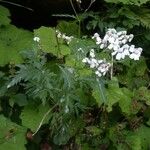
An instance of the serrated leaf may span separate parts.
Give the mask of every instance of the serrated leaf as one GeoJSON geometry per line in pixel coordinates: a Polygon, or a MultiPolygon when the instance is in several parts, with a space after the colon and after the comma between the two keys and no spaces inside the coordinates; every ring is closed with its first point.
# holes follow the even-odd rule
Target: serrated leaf
{"type": "Polygon", "coordinates": [[[25,134],[26,132],[26,128],[20,126],[12,122],[8,119],[6,118],[2,115],[0,115],[0,150],[7,150],[11,149],[12,150],[26,150],[25,146],[26,142],[25,134]]]}
{"type": "Polygon", "coordinates": [[[11,25],[1,28],[0,33],[0,66],[6,65],[6,64],[10,63],[17,64],[22,62],[23,61],[21,56],[20,53],[21,51],[30,49],[32,44],[32,33],[28,31],[22,30],[24,29],[19,29],[12,25],[11,25]]]}
{"type": "MultiPolygon", "coordinates": [[[[41,105],[37,107],[31,105],[29,106],[28,104],[27,107],[26,105],[22,111],[21,116],[22,121],[22,125],[26,127],[32,129],[30,130],[35,131],[38,127],[43,117],[49,109],[50,109],[48,105],[42,106],[44,105],[41,105]]],[[[51,115],[47,116],[43,122],[43,124],[46,123],[48,123],[48,121],[50,117],[50,116],[51,115]]]]}
{"type": "Polygon", "coordinates": [[[10,22],[10,17],[9,19],[10,14],[8,9],[2,6],[0,6],[0,26],[3,25],[8,25],[10,22]]]}

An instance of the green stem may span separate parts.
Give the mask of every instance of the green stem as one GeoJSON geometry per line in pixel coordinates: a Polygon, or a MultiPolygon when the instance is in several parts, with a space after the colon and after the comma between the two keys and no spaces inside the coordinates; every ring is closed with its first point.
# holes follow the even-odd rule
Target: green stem
{"type": "Polygon", "coordinates": [[[81,21],[79,17],[75,8],[72,0],[70,0],[70,3],[75,14],[78,22],[79,24],[78,33],[78,37],[80,37],[81,33],[81,21]]]}
{"type": "Polygon", "coordinates": [[[112,55],[111,62],[111,67],[110,76],[111,80],[113,76],[113,60],[114,62],[113,57],[112,55]]]}

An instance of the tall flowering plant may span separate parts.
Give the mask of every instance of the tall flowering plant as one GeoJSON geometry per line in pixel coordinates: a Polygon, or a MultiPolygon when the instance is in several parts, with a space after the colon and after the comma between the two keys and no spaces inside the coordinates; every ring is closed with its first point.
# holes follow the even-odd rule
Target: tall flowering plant
{"type": "Polygon", "coordinates": [[[114,59],[118,61],[126,58],[127,55],[130,59],[137,60],[139,60],[140,57],[142,52],[142,48],[136,48],[135,45],[130,44],[134,36],[133,34],[127,35],[127,31],[120,31],[118,32],[114,29],[108,29],[103,39],[102,39],[98,33],[95,33],[92,39],[94,39],[96,43],[99,47],[99,49],[103,49],[102,50],[107,52],[110,53],[112,59],[110,64],[108,61],[107,63],[105,59],[102,60],[96,59],[96,54],[93,48],[90,51],[89,57],[85,57],[82,61],[82,62],[87,64],[90,68],[95,70],[95,73],[98,77],[105,76],[109,69],[111,70],[111,77],[113,73],[113,63],[114,59]]]}

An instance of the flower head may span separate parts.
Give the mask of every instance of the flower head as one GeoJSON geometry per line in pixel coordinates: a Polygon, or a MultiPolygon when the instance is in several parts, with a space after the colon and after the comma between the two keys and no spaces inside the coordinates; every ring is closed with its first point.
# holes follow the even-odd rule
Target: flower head
{"type": "Polygon", "coordinates": [[[112,56],[115,56],[116,60],[120,60],[126,58],[124,57],[129,56],[129,58],[136,60],[139,60],[139,56],[140,57],[142,52],[142,48],[135,48],[135,46],[133,45],[130,46],[129,44],[126,44],[131,42],[134,36],[133,34],[127,35],[127,31],[120,31],[118,32],[114,29],[108,29],[108,30],[105,35],[103,39],[101,39],[99,34],[97,33],[95,33],[93,37],[91,38],[96,40],[96,44],[100,46],[100,49],[107,49],[111,51],[112,56]]]}
{"type": "Polygon", "coordinates": [[[32,39],[36,42],[39,42],[40,40],[40,38],[39,37],[35,37],[32,39]]]}
{"type": "Polygon", "coordinates": [[[98,77],[105,76],[107,72],[108,72],[111,65],[109,64],[111,63],[107,63],[106,60],[101,60],[100,58],[100,60],[95,58],[95,53],[94,49],[91,49],[90,52],[89,57],[90,58],[86,57],[81,61],[86,64],[90,67],[90,68],[95,70],[95,73],[98,77]]]}

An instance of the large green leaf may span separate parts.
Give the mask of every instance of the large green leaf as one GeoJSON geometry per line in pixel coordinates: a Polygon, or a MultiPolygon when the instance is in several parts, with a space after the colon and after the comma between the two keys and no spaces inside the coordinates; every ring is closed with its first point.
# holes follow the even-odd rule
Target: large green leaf
{"type": "Polygon", "coordinates": [[[123,113],[130,114],[130,108],[132,100],[132,92],[130,91],[126,88],[120,88],[119,85],[117,78],[113,78],[112,80],[108,82],[108,88],[106,92],[108,93],[106,93],[107,99],[107,106],[108,106],[107,108],[108,112],[112,111],[112,106],[117,103],[119,103],[119,105],[123,113]]]}
{"type": "Polygon", "coordinates": [[[26,128],[20,126],[12,122],[8,119],[6,118],[2,115],[0,115],[0,150],[10,150],[8,149],[15,150],[26,150],[25,146],[24,145],[26,144],[26,140],[25,136],[26,128]]]}
{"type": "Polygon", "coordinates": [[[48,53],[50,53],[54,55],[54,56],[58,56],[60,52],[59,53],[59,48],[56,36],[56,32],[53,28],[47,27],[42,27],[44,26],[40,27],[39,29],[34,30],[34,34],[35,36],[40,38],[40,43],[39,41],[42,50],[48,53]]]}
{"type": "Polygon", "coordinates": [[[136,150],[148,150],[150,147],[150,141],[149,143],[150,135],[150,128],[143,125],[134,132],[132,132],[128,133],[127,137],[127,141],[130,145],[131,149],[136,150]]]}
{"type": "Polygon", "coordinates": [[[122,97],[120,97],[119,105],[123,113],[130,114],[131,113],[131,109],[132,99],[133,93],[129,90],[126,88],[122,88],[122,93],[123,93],[122,97]]]}
{"type": "Polygon", "coordinates": [[[107,100],[106,97],[106,93],[104,85],[104,81],[102,79],[96,78],[96,81],[94,85],[93,83],[93,90],[92,94],[96,101],[99,106],[104,103],[105,105],[107,100]]]}
{"type": "Polygon", "coordinates": [[[58,40],[56,36],[56,32],[53,28],[47,27],[41,27],[41,28],[34,30],[34,34],[35,36],[40,38],[39,45],[40,43],[40,48],[45,52],[49,53],[60,58],[62,58],[62,57],[70,54],[70,48],[66,45],[58,42],[58,40]]]}
{"type": "Polygon", "coordinates": [[[2,6],[0,6],[0,26],[3,25],[8,25],[10,22],[10,17],[9,19],[10,14],[8,9],[2,6]]]}
{"type": "Polygon", "coordinates": [[[63,21],[59,22],[59,24],[57,25],[57,29],[61,32],[67,34],[69,36],[77,36],[78,35],[79,27],[76,23],[77,22],[70,22],[63,21]]]}
{"type": "Polygon", "coordinates": [[[147,89],[147,87],[141,87],[135,92],[135,96],[138,100],[145,101],[147,105],[150,105],[150,90],[147,89]]]}
{"type": "Polygon", "coordinates": [[[0,62],[0,66],[6,65],[8,63],[12,63],[14,64],[22,62],[22,57],[21,59],[20,53],[21,51],[31,49],[32,41],[32,39],[33,37],[31,32],[23,30],[24,29],[19,29],[12,25],[8,25],[10,26],[2,27],[0,29],[0,62]]]}
{"type": "MultiPolygon", "coordinates": [[[[31,129],[33,131],[35,131],[38,127],[45,114],[48,112],[49,108],[46,104],[46,106],[42,105],[41,105],[38,107],[33,106],[31,105],[32,106],[26,105],[28,106],[25,106],[21,114],[22,124],[24,126],[31,129]]],[[[44,125],[44,123],[48,123],[48,122],[50,115],[46,116],[46,117],[43,122],[44,125]]]]}

